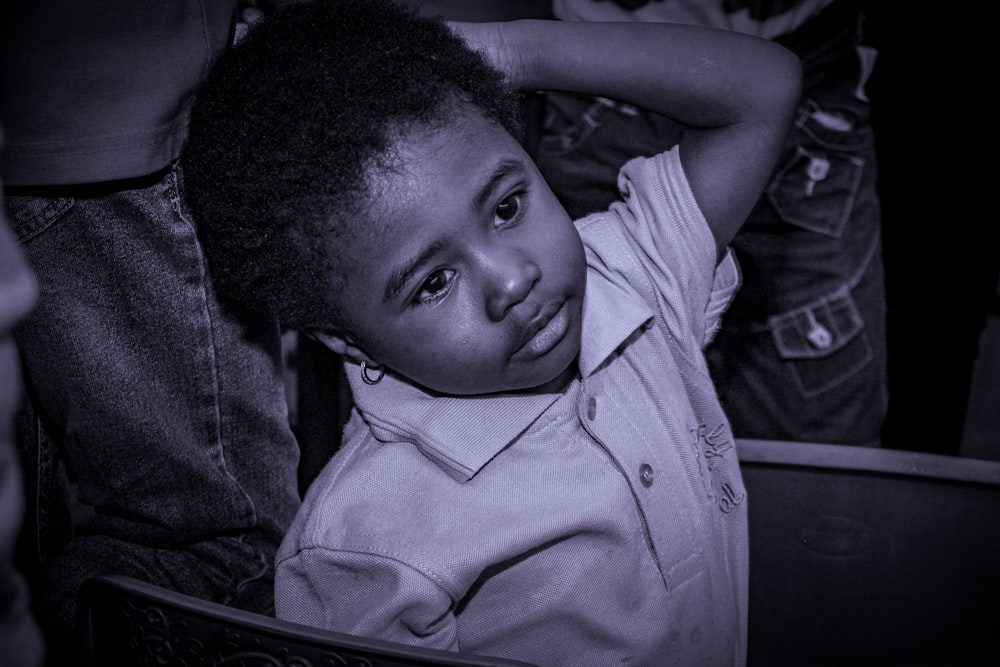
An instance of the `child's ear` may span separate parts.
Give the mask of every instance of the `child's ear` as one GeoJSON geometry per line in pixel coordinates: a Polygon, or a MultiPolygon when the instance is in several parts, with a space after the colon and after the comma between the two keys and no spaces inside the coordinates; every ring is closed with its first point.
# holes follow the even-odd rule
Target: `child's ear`
{"type": "Polygon", "coordinates": [[[370,365],[377,365],[379,364],[359,348],[344,334],[335,330],[323,330],[312,329],[308,330],[302,330],[302,334],[322,344],[332,351],[340,355],[344,356],[357,362],[365,361],[370,365]]]}

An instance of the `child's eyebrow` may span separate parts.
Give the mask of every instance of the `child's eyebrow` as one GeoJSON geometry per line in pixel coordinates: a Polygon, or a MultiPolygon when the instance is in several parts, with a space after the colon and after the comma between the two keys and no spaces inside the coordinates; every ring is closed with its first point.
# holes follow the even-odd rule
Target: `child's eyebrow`
{"type": "Polygon", "coordinates": [[[383,300],[387,302],[393,301],[398,295],[414,273],[415,273],[437,253],[447,246],[446,240],[438,240],[433,243],[412,260],[406,263],[400,268],[392,272],[386,285],[383,300]]]}
{"type": "Polygon", "coordinates": [[[510,159],[502,161],[497,165],[484,184],[473,201],[475,211],[479,210],[483,207],[499,184],[505,177],[522,169],[521,163],[515,160],[510,159]]]}

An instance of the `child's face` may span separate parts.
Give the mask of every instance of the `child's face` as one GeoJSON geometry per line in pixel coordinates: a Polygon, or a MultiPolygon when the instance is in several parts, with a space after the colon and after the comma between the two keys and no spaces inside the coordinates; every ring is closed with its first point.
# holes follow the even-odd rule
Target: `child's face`
{"type": "Polygon", "coordinates": [[[538,388],[573,374],[580,345],[582,304],[586,275],[583,247],[575,226],[519,143],[508,132],[478,114],[465,111],[441,130],[418,129],[405,135],[398,145],[398,167],[379,177],[374,188],[373,233],[352,241],[343,249],[353,270],[343,293],[343,311],[354,343],[376,362],[413,381],[437,392],[465,395],[538,388]]]}

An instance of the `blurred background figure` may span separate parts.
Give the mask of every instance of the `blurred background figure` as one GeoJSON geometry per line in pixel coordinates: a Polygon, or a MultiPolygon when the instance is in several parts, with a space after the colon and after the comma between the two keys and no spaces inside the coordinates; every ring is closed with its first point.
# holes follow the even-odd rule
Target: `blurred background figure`
{"type": "MultiPolygon", "coordinates": [[[[40,633],[29,608],[29,595],[24,576],[15,566],[15,546],[24,515],[23,482],[13,438],[15,412],[22,397],[21,377],[18,354],[12,333],[13,329],[30,311],[37,299],[37,284],[9,227],[4,212],[2,186],[0,186],[0,651],[5,667],[38,667],[43,661],[43,647],[40,633]]],[[[3,149],[3,136],[0,130],[0,153],[3,149]]]]}
{"type": "MultiPolygon", "coordinates": [[[[876,52],[864,39],[864,9],[860,0],[791,0],[781,3],[717,0],[557,0],[551,4],[557,19],[587,21],[663,21],[701,24],[758,35],[781,43],[801,56],[805,73],[805,91],[782,158],[760,202],[733,243],[742,269],[744,284],[723,321],[723,327],[709,351],[711,369],[736,437],[877,446],[887,409],[886,308],[876,156],[866,84],[875,64],[876,52]]],[[[573,216],[603,209],[617,195],[615,172],[630,156],[652,154],[676,143],[681,131],[676,125],[641,108],[607,100],[553,93],[546,95],[537,151],[537,163],[573,216]]]]}
{"type": "Polygon", "coordinates": [[[233,41],[240,7],[237,1],[178,0],[150,3],[103,0],[87,3],[41,0],[0,5],[0,119],[8,138],[0,169],[6,185],[7,215],[41,289],[37,307],[13,332],[21,353],[26,400],[16,422],[28,507],[20,552],[34,610],[46,640],[49,664],[64,667],[76,663],[75,606],[79,586],[89,575],[122,573],[202,598],[262,613],[273,613],[273,556],[299,502],[296,473],[299,452],[288,421],[278,326],[219,304],[183,197],[183,176],[176,162],[185,139],[191,98],[213,58],[233,41]]]}

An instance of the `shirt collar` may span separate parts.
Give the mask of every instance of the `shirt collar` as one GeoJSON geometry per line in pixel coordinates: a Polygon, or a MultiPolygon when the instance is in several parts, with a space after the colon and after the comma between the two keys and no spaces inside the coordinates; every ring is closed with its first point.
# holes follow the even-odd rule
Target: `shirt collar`
{"type": "MultiPolygon", "coordinates": [[[[384,442],[399,441],[413,442],[430,458],[457,481],[467,482],[487,463],[523,432],[558,399],[559,394],[511,394],[465,397],[437,395],[388,374],[376,385],[365,385],[356,364],[345,362],[355,404],[369,426],[375,438],[384,442]]],[[[583,330],[579,365],[583,377],[589,376],[640,326],[654,315],[636,295],[619,289],[590,270],[583,310],[583,330]]]]}

